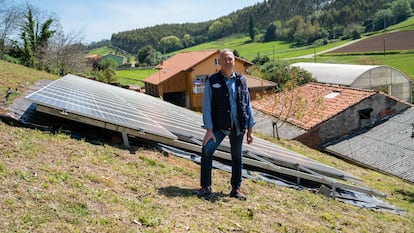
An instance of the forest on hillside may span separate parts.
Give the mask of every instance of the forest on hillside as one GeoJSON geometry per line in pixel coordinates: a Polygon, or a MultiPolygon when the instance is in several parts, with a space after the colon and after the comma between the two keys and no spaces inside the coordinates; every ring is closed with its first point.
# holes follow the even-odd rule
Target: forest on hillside
{"type": "Polygon", "coordinates": [[[140,49],[149,46],[162,53],[170,52],[202,43],[216,40],[234,34],[249,35],[252,40],[265,42],[279,40],[292,42],[299,46],[314,43],[323,43],[330,39],[336,39],[357,38],[363,33],[380,30],[388,26],[402,21],[410,17],[414,8],[414,0],[316,0],[312,1],[306,0],[267,0],[249,7],[244,8],[214,20],[198,23],[172,24],[164,24],[112,34],[111,42],[114,46],[133,54],[137,54],[140,49]]]}

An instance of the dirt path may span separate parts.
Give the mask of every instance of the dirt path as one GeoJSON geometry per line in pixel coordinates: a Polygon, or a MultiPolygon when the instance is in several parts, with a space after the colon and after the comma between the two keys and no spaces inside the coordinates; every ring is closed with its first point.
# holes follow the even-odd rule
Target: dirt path
{"type": "Polygon", "coordinates": [[[414,31],[405,31],[403,32],[391,32],[361,40],[357,43],[350,44],[350,45],[328,51],[330,53],[341,53],[364,52],[372,52],[388,50],[407,50],[414,49],[414,31]]]}
{"type": "Polygon", "coordinates": [[[409,50],[414,49],[414,31],[405,31],[403,32],[392,32],[368,38],[364,39],[360,39],[351,41],[347,43],[330,49],[318,52],[314,54],[310,54],[289,59],[307,59],[312,58],[316,55],[327,53],[341,53],[364,52],[369,52],[384,51],[384,45],[386,50],[409,50]]]}

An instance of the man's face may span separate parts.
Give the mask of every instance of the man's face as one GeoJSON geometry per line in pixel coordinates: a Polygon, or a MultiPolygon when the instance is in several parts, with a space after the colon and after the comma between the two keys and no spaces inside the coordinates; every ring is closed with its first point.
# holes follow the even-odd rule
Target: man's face
{"type": "Polygon", "coordinates": [[[234,56],[232,52],[224,52],[220,57],[220,64],[222,68],[223,69],[227,71],[231,71],[233,70],[234,62],[234,56]]]}

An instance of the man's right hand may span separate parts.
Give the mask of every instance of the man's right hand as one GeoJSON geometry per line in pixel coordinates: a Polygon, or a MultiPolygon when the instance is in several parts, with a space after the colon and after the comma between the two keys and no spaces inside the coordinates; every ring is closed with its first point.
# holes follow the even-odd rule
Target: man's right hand
{"type": "Polygon", "coordinates": [[[212,141],[216,142],[216,140],[215,136],[213,132],[213,129],[207,129],[206,133],[203,139],[203,146],[205,146],[208,142],[210,140],[214,140],[212,141]]]}

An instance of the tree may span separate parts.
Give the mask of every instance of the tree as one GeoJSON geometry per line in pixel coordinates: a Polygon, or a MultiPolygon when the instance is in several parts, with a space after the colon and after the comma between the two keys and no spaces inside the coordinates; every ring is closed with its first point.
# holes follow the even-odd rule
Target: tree
{"type": "Polygon", "coordinates": [[[188,34],[185,34],[182,40],[183,42],[184,47],[187,48],[193,45],[194,43],[194,41],[190,34],[186,33],[188,34]]]}
{"type": "Polygon", "coordinates": [[[38,60],[41,59],[43,49],[47,47],[49,40],[53,35],[56,31],[51,29],[54,20],[51,18],[46,19],[45,22],[41,23],[39,18],[35,15],[36,11],[31,5],[27,5],[27,11],[24,16],[24,20],[23,24],[21,28],[21,39],[23,42],[23,47],[21,47],[22,61],[24,65],[34,68],[38,68],[38,60]]]}
{"type": "Polygon", "coordinates": [[[253,17],[251,14],[249,17],[249,35],[252,41],[254,41],[256,29],[254,23],[253,17]]]}
{"type": "Polygon", "coordinates": [[[392,2],[391,9],[391,10],[395,19],[395,23],[398,23],[403,21],[407,19],[411,14],[411,10],[410,3],[406,0],[399,0],[392,2]]]}
{"type": "Polygon", "coordinates": [[[210,25],[208,31],[208,35],[209,39],[217,39],[221,37],[224,30],[224,25],[220,20],[216,20],[210,25]]]}
{"type": "Polygon", "coordinates": [[[289,86],[299,86],[311,82],[316,82],[316,81],[309,72],[306,71],[297,67],[291,67],[287,64],[282,63],[273,61],[269,61],[262,66],[260,70],[264,79],[272,81],[277,83],[280,89],[284,90],[289,88],[289,86]]]}
{"type": "Polygon", "coordinates": [[[233,53],[235,57],[240,57],[240,53],[236,50],[233,50],[233,53]]]}
{"type": "Polygon", "coordinates": [[[212,40],[220,38],[226,35],[227,35],[227,33],[231,31],[232,26],[232,22],[230,19],[226,18],[227,19],[217,20],[215,21],[209,26],[208,31],[208,38],[212,40]]]}
{"type": "Polygon", "coordinates": [[[100,61],[98,64],[96,73],[97,77],[97,80],[106,83],[112,83],[116,81],[117,79],[115,71],[115,67],[116,68],[118,64],[117,63],[114,59],[108,58],[110,59],[105,59],[100,61]]]}
{"type": "Polygon", "coordinates": [[[164,50],[166,52],[171,52],[182,48],[183,47],[180,40],[177,36],[175,36],[171,35],[173,36],[168,36],[161,38],[159,45],[159,48],[164,50]]]}
{"type": "Polygon", "coordinates": [[[6,51],[6,46],[8,38],[14,31],[17,27],[17,23],[20,17],[20,14],[17,8],[17,7],[12,6],[8,6],[8,5],[7,1],[0,1],[0,59],[4,59],[4,55],[6,51]]]}
{"type": "Polygon", "coordinates": [[[271,60],[270,59],[268,56],[260,56],[260,54],[256,54],[258,55],[251,61],[255,64],[258,65],[263,65],[271,60]]]}
{"type": "Polygon", "coordinates": [[[266,32],[263,39],[264,42],[268,42],[276,40],[276,25],[273,23],[272,23],[267,27],[266,32]]]}
{"type": "Polygon", "coordinates": [[[158,64],[161,60],[161,53],[157,52],[152,46],[148,45],[139,50],[137,57],[137,61],[138,60],[140,64],[153,65],[154,65],[158,64]]]}
{"type": "MultiPolygon", "coordinates": [[[[270,65],[267,67],[270,71],[270,77],[280,77],[275,80],[279,80],[278,85],[280,88],[278,93],[271,95],[272,99],[271,109],[272,115],[276,117],[273,122],[274,129],[276,132],[276,138],[280,141],[279,130],[285,123],[294,119],[301,119],[308,108],[317,108],[321,106],[321,100],[318,96],[312,97],[306,96],[297,88],[302,85],[309,82],[315,81],[310,74],[304,70],[297,67],[291,67],[278,63],[278,66],[270,65]]],[[[270,62],[266,64],[274,64],[274,62],[270,62]]]]}
{"type": "MultiPolygon", "coordinates": [[[[274,117],[273,122],[273,128],[275,132],[275,136],[279,141],[280,139],[279,129],[284,126],[288,122],[299,121],[313,110],[320,109],[323,107],[323,98],[316,94],[313,96],[305,95],[305,93],[301,91],[300,87],[294,81],[288,83],[285,87],[285,89],[272,95],[273,99],[272,98],[271,111],[274,117]]],[[[294,79],[295,73],[292,73],[292,79],[294,79]]]]}
{"type": "Polygon", "coordinates": [[[50,72],[58,75],[63,76],[69,73],[83,73],[86,69],[86,59],[84,55],[86,50],[85,46],[81,42],[81,38],[79,34],[74,33],[70,35],[64,35],[63,31],[59,30],[54,35],[49,42],[49,46],[43,48],[42,54],[45,55],[39,61],[40,65],[50,72]]]}
{"type": "MultiPolygon", "coordinates": [[[[372,28],[371,31],[384,30],[388,26],[386,25],[391,25],[391,22],[394,17],[392,12],[391,9],[382,9],[384,10],[379,10],[374,16],[374,17],[371,28],[372,28]]],[[[367,28],[366,26],[366,29],[368,32],[367,28]]]]}

